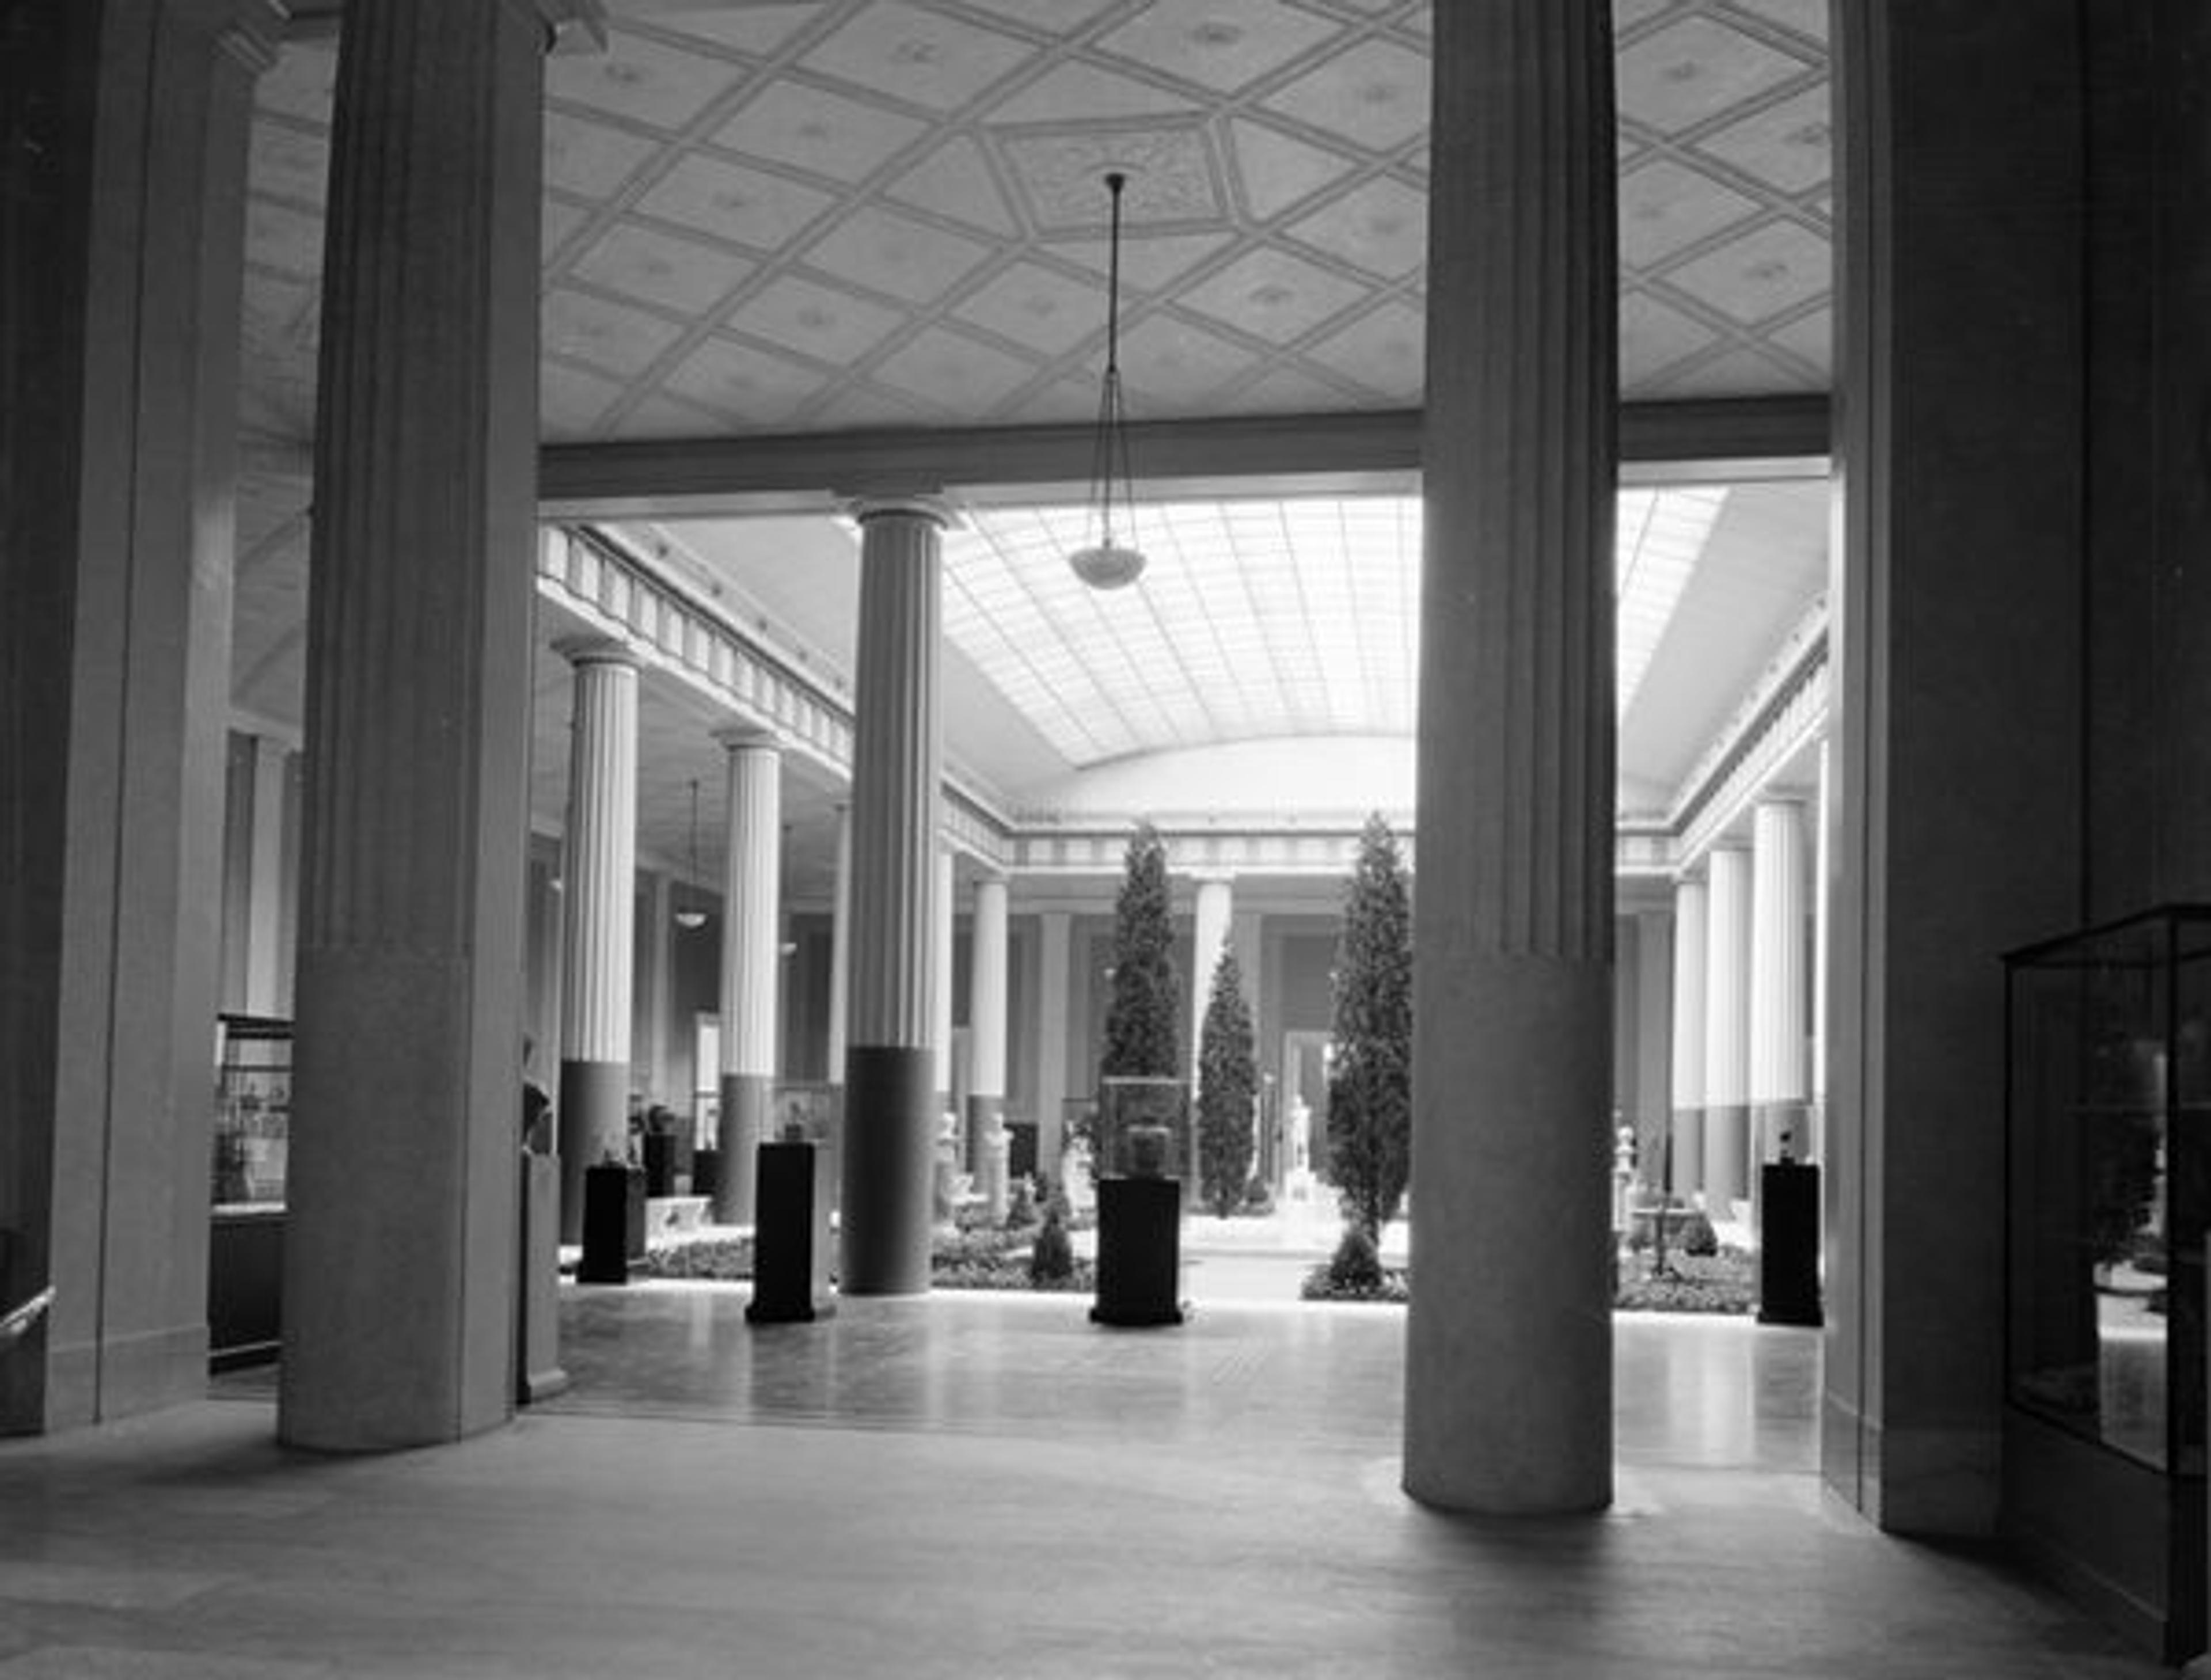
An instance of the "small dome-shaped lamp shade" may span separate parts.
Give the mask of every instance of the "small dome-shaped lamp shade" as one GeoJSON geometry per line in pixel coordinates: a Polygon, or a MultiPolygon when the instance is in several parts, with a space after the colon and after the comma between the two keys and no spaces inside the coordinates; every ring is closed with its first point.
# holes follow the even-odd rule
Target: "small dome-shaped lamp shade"
{"type": "Polygon", "coordinates": [[[1069,555],[1069,564],[1084,584],[1099,590],[1118,589],[1136,581],[1146,567],[1146,557],[1140,550],[1113,543],[1085,546],[1069,555]]]}

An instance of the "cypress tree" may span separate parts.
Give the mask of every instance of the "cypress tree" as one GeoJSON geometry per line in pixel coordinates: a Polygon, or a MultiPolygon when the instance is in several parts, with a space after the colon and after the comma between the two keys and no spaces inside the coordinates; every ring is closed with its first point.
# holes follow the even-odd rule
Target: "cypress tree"
{"type": "Polygon", "coordinates": [[[1180,1073],[1178,1020],[1182,1008],[1178,980],[1173,965],[1170,895],[1164,844],[1149,822],[1139,825],[1127,848],[1124,876],[1117,903],[1111,1002],[1105,1028],[1105,1048],[1099,1070],[1102,1076],[1176,1077],[1180,1073]]]}
{"type": "Polygon", "coordinates": [[[1348,890],[1335,979],[1333,1056],[1330,1069],[1328,1131],[1331,1174],[1342,1197],[1345,1216],[1378,1244],[1383,1226],[1395,1215],[1408,1180],[1411,1119],[1412,970],[1408,894],[1397,845],[1387,823],[1377,813],[1367,820],[1348,890]]]}
{"type": "Polygon", "coordinates": [[[1241,990],[1240,970],[1233,951],[1224,945],[1214,973],[1212,994],[1201,1029],[1197,1126],[1202,1191],[1220,1217],[1227,1217],[1241,1198],[1251,1165],[1253,1102],[1257,1080],[1251,1016],[1241,990]]]}

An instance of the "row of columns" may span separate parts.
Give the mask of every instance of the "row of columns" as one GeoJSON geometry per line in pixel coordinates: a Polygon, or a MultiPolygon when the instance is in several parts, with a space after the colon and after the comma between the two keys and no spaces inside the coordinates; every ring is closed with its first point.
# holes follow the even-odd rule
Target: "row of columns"
{"type": "MultiPolygon", "coordinates": [[[[396,0],[347,10],[334,107],[316,448],[293,1174],[279,1431],[290,1442],[349,1451],[451,1439],[501,1422],[512,1407],[519,1076],[544,49],[552,27],[585,0],[396,0]]],[[[1611,732],[1609,591],[1614,276],[1608,9],[1596,0],[1503,0],[1439,11],[1434,41],[1425,634],[1462,655],[1422,670],[1415,1168],[1426,1279],[1408,1322],[1405,1485],[1436,1504],[1554,1510],[1609,1496],[1608,1132],[1611,732]]],[[[924,1285],[936,1077],[932,1058],[941,516],[919,504],[865,512],[851,879],[843,1286],[864,1295],[924,1285]]],[[[614,1029],[587,1033],[578,1005],[578,1063],[615,1061],[614,1029]]],[[[176,432],[215,440],[235,410],[209,382],[210,425],[176,432]]],[[[190,346],[185,332],[131,341],[190,346]]]]}
{"type": "Polygon", "coordinates": [[[1785,1153],[1801,1161],[1813,1155],[1817,1142],[1809,1133],[1811,1085],[1811,926],[1806,805],[1797,798],[1763,798],[1753,808],[1750,846],[1719,845],[1706,855],[1702,879],[1687,876],[1675,886],[1675,998],[1670,1161],[1647,1164],[1646,1172],[1724,1217],[1734,1202],[1751,1198],[1757,1162],[1785,1153]]]}

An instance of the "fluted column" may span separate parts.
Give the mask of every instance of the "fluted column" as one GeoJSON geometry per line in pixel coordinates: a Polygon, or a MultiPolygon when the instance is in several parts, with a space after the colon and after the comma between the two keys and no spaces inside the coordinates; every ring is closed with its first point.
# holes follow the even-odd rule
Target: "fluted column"
{"type": "Polygon", "coordinates": [[[1814,934],[1812,979],[1810,1083],[1811,1121],[1805,1143],[1805,1158],[1817,1163],[1826,1159],[1829,999],[1829,945],[1831,935],[1832,836],[1834,828],[1832,740],[1823,737],[1819,745],[1817,798],[1814,811],[1814,864],[1812,889],[1814,934]]]}
{"type": "Polygon", "coordinates": [[[1753,1155],[1759,1160],[1781,1152],[1785,1133],[1789,1155],[1801,1161],[1808,1145],[1804,1123],[1809,978],[1806,937],[1806,842],[1803,807],[1795,800],[1761,800],[1754,810],[1751,940],[1748,1034],[1748,1097],[1751,1107],[1753,1155]]]}
{"type": "Polygon", "coordinates": [[[1038,1167],[1057,1184],[1061,1174],[1061,1157],[1065,1146],[1064,1126],[1065,1103],[1069,1095],[1069,1022],[1072,942],[1070,914],[1064,911],[1046,911],[1039,915],[1039,1006],[1038,1167]]]}
{"type": "Polygon", "coordinates": [[[1729,1216],[1732,1200],[1748,1194],[1745,1166],[1748,1154],[1749,1079],[1749,981],[1752,876],[1750,852],[1738,845],[1715,847],[1708,858],[1706,943],[1704,1160],[1703,1186],[1707,1207],[1715,1216],[1729,1216]]]}
{"type": "Polygon", "coordinates": [[[851,1295],[919,1292],[928,1287],[935,1118],[933,1045],[937,833],[942,748],[939,689],[942,513],[931,504],[893,501],[868,504],[858,512],[863,533],[852,796],[851,925],[840,1253],[840,1289],[851,1295]]]}
{"type": "Polygon", "coordinates": [[[589,637],[564,640],[555,649],[574,665],[566,822],[563,861],[563,986],[558,1122],[563,1241],[580,1240],[585,1169],[627,1156],[634,968],[638,719],[638,670],[633,658],[616,642],[589,637]]]}
{"type": "Polygon", "coordinates": [[[1594,1509],[1611,1499],[1611,1093],[1614,743],[1613,542],[1615,288],[1612,56],[1607,0],[1494,0],[1436,9],[1427,382],[1422,640],[1451,654],[1421,662],[1411,1210],[1422,1279],[1408,1313],[1404,1486],[1436,1506],[1503,1513],[1594,1509]]]}
{"type": "Polygon", "coordinates": [[[1665,1166],[1667,1188],[1683,1197],[1693,1197],[1704,1188],[1704,1146],[1705,998],[1709,915],[1706,886],[1701,880],[1684,879],[1677,882],[1675,893],[1671,1093],[1671,1161],[1665,1166]]]}
{"type": "Polygon", "coordinates": [[[930,936],[933,970],[931,1043],[936,1104],[940,1128],[944,1115],[954,1112],[954,1094],[958,1077],[954,1067],[954,1010],[953,992],[954,966],[956,889],[954,855],[948,847],[940,846],[936,852],[933,923],[930,936]]]}
{"type": "MultiPolygon", "coordinates": [[[[1229,935],[1233,917],[1233,885],[1226,874],[1199,876],[1195,895],[1191,1021],[1189,1034],[1188,1078],[1194,1095],[1197,1082],[1204,1022],[1212,1002],[1215,976],[1229,935]]],[[[1186,1174],[1195,1178],[1196,1162],[1184,1163],[1186,1174]]]]}
{"type": "Polygon", "coordinates": [[[969,1164],[993,1216],[1003,1216],[1008,1143],[1003,1121],[1007,1078],[1007,1015],[1009,1004],[1008,883],[1003,876],[990,875],[977,880],[971,926],[970,1001],[970,1064],[966,1115],[970,1140],[969,1164]]]}
{"type": "Polygon", "coordinates": [[[257,76],[275,60],[284,15],[270,0],[199,4],[9,5],[0,33],[0,690],[5,693],[0,785],[0,1302],[16,1305],[51,1285],[54,1305],[39,1323],[0,1351],[0,1434],[82,1426],[204,1393],[210,1057],[219,994],[224,791],[229,695],[240,301],[248,143],[257,76]]]}
{"type": "Polygon", "coordinates": [[[744,1225],[754,1222],[758,1143],[767,1136],[778,1059],[780,961],[781,750],[774,737],[755,730],[731,730],[717,734],[727,756],[724,899],[726,908],[720,961],[719,1173],[714,1210],[718,1223],[744,1225]]]}
{"type": "Polygon", "coordinates": [[[529,763],[544,21],[535,6],[510,0],[387,0],[348,9],[338,57],[324,262],[306,668],[304,865],[279,1431],[290,1443],[342,1451],[453,1439],[509,1416],[514,1381],[524,870],[529,763]]]}
{"type": "Polygon", "coordinates": [[[850,982],[851,839],[851,806],[849,801],[839,801],[835,807],[837,828],[833,914],[830,986],[827,1042],[827,1079],[841,1090],[845,1076],[850,982]]]}

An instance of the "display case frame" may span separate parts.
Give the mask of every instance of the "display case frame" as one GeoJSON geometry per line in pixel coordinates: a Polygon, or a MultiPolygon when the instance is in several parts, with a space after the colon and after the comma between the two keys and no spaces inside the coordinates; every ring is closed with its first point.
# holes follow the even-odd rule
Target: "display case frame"
{"type": "Polygon", "coordinates": [[[2211,1222],[2211,906],[2169,906],[2027,946],[2006,955],[2006,1257],[2003,1510],[2005,1529],[2030,1555],[2168,1661],[2185,1659],[2204,1646],[2205,1519],[2204,1228],[2211,1222]]]}

